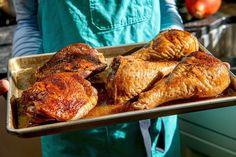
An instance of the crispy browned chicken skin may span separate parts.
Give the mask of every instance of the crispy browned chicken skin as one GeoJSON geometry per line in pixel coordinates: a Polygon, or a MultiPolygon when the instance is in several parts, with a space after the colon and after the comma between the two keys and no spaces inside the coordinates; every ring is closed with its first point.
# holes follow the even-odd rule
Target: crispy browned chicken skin
{"type": "Polygon", "coordinates": [[[25,109],[28,114],[35,114],[42,115],[42,117],[47,117],[53,118],[59,121],[65,121],[79,119],[85,115],[96,105],[97,101],[97,93],[96,89],[91,86],[90,82],[81,77],[78,73],[72,73],[66,72],[68,73],[59,73],[48,75],[37,82],[31,87],[24,91],[21,98],[21,103],[25,105],[25,109]]]}
{"type": "Polygon", "coordinates": [[[80,43],[76,43],[78,44],[74,44],[67,46],[59,51],[44,65],[37,70],[36,74],[35,74],[37,79],[44,77],[49,74],[57,73],[62,72],[75,72],[82,77],[85,78],[92,75],[104,70],[105,69],[107,65],[106,65],[104,56],[95,49],[86,44],[80,43]]]}
{"type": "Polygon", "coordinates": [[[185,31],[172,29],[168,30],[161,33],[146,46],[133,54],[134,57],[137,58],[150,61],[166,60],[179,61],[185,56],[186,56],[191,53],[199,50],[199,46],[198,41],[191,33],[185,31]]]}
{"type": "Polygon", "coordinates": [[[123,57],[121,56],[114,59],[111,68],[112,66],[112,71],[108,77],[107,82],[107,88],[109,96],[114,99],[115,103],[121,103],[127,101],[132,98],[133,98],[143,91],[147,89],[153,85],[156,81],[161,79],[167,75],[174,69],[178,62],[172,61],[165,61],[155,62],[145,61],[140,59],[136,59],[132,57],[123,57]]]}
{"type": "Polygon", "coordinates": [[[214,97],[221,93],[229,86],[230,82],[230,76],[228,68],[222,62],[211,55],[207,54],[203,52],[198,51],[193,53],[189,56],[183,59],[183,60],[166,79],[164,79],[156,83],[151,90],[145,92],[140,94],[138,101],[133,103],[132,105],[134,109],[150,109],[155,107],[161,104],[169,101],[181,99],[196,98],[205,98],[214,97]]]}
{"type": "Polygon", "coordinates": [[[111,66],[112,70],[108,77],[107,82],[107,89],[110,97],[117,103],[121,103],[133,98],[148,88],[154,83],[170,73],[175,67],[180,59],[194,51],[197,51],[199,48],[198,42],[196,38],[188,32],[179,30],[169,30],[159,34],[156,38],[151,41],[148,45],[134,53],[129,56],[121,57],[116,57],[113,61],[111,66]]]}

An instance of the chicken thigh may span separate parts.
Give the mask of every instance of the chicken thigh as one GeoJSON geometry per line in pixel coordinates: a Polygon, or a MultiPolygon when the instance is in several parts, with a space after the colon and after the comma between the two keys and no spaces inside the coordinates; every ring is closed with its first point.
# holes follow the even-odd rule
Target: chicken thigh
{"type": "Polygon", "coordinates": [[[64,72],[74,72],[78,73],[81,77],[86,78],[92,75],[104,70],[106,67],[105,59],[102,53],[100,53],[95,49],[86,44],[80,43],[76,43],[78,44],[73,44],[65,47],[55,54],[48,62],[38,69],[35,75],[37,79],[44,77],[47,75],[55,73],[64,72]]]}
{"type": "MultiPolygon", "coordinates": [[[[50,119],[54,119],[58,121],[65,121],[78,119],[82,117],[88,113],[97,103],[97,90],[91,86],[90,82],[86,80],[76,73],[66,72],[68,73],[60,73],[52,74],[48,75],[37,82],[34,85],[23,92],[21,98],[21,102],[24,106],[25,112],[31,117],[38,117],[34,115],[38,115],[45,118],[45,120],[50,119]]],[[[37,121],[34,122],[37,123],[37,121]]]]}

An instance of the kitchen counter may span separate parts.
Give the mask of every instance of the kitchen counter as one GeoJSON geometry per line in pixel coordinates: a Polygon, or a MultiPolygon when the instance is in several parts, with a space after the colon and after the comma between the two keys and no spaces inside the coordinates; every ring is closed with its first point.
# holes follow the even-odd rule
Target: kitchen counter
{"type": "Polygon", "coordinates": [[[219,12],[226,15],[236,16],[236,3],[234,2],[233,4],[232,2],[230,3],[223,2],[222,6],[221,7],[219,12]]]}
{"type": "Polygon", "coordinates": [[[214,21],[215,22],[220,19],[224,17],[231,16],[236,16],[236,3],[223,2],[221,7],[219,11],[215,14],[207,18],[199,20],[195,20],[190,22],[186,22],[185,25],[185,29],[191,32],[196,32],[203,27],[204,27],[208,26],[212,24],[214,25],[214,21]]]}

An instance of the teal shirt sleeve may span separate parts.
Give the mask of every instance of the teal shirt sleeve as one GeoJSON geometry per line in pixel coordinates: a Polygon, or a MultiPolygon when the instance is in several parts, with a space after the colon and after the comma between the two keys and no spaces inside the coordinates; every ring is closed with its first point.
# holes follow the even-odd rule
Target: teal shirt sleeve
{"type": "Polygon", "coordinates": [[[161,19],[161,31],[172,28],[177,29],[183,29],[183,24],[181,16],[179,14],[177,9],[175,0],[160,0],[161,19]]]}
{"type": "Polygon", "coordinates": [[[14,34],[12,56],[19,56],[26,55],[35,54],[41,51],[41,46],[42,40],[40,32],[38,28],[37,19],[37,13],[38,1],[36,0],[14,0],[14,5],[16,12],[17,27],[14,34]]]}

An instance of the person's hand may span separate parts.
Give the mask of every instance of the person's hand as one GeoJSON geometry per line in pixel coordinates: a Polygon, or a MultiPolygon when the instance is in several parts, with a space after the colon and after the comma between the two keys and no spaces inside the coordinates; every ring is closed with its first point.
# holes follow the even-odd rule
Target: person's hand
{"type": "Polygon", "coordinates": [[[228,69],[230,69],[230,64],[227,62],[223,62],[228,69]]]}
{"type": "Polygon", "coordinates": [[[3,79],[4,80],[0,80],[0,96],[4,94],[8,91],[9,87],[9,82],[8,81],[3,79]]]}

